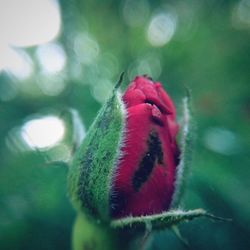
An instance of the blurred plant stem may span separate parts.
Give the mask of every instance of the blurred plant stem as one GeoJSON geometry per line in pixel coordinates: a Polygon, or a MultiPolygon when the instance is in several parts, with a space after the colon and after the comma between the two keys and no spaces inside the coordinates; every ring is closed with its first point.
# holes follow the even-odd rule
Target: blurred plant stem
{"type": "Polygon", "coordinates": [[[76,219],[73,230],[72,241],[72,249],[75,250],[118,250],[116,249],[123,250],[132,250],[137,249],[144,250],[147,243],[148,237],[146,237],[140,233],[134,231],[128,230],[117,230],[111,229],[109,225],[96,221],[93,219],[88,217],[82,213],[79,213],[76,219]]]}

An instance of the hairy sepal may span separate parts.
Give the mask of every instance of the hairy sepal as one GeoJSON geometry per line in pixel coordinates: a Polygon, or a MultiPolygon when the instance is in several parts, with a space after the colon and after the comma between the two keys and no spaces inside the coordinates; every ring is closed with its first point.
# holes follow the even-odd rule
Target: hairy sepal
{"type": "Polygon", "coordinates": [[[180,223],[184,221],[188,221],[192,220],[196,218],[203,217],[209,218],[213,220],[228,221],[228,219],[221,218],[209,213],[202,209],[196,209],[192,210],[185,211],[179,210],[174,210],[153,215],[133,217],[128,217],[120,219],[113,220],[111,223],[111,227],[117,229],[129,229],[144,230],[148,230],[149,227],[150,229],[151,230],[160,230],[164,229],[169,228],[180,223]]]}
{"type": "Polygon", "coordinates": [[[126,112],[118,92],[119,81],[113,91],[111,98],[104,104],[90,128],[82,144],[73,158],[68,177],[69,195],[75,207],[84,211],[88,214],[104,221],[109,221],[109,202],[112,185],[112,180],[116,166],[119,160],[125,123],[126,112]]]}
{"type": "Polygon", "coordinates": [[[191,99],[189,90],[187,90],[187,95],[183,99],[183,115],[181,123],[181,135],[180,148],[181,150],[180,161],[177,167],[176,177],[175,184],[175,192],[174,192],[171,204],[171,209],[176,209],[179,205],[185,189],[191,164],[192,158],[193,148],[194,134],[195,127],[194,122],[192,118],[191,105],[191,99]]]}

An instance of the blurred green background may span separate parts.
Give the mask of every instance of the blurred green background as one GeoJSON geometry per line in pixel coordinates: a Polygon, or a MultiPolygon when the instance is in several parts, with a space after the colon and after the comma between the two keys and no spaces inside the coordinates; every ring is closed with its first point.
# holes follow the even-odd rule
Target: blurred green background
{"type": "MultiPolygon", "coordinates": [[[[47,165],[47,161],[68,160],[72,146],[71,131],[68,120],[60,115],[65,108],[71,108],[79,112],[86,130],[90,125],[102,104],[107,98],[120,73],[125,70],[126,74],[123,89],[136,74],[148,74],[156,80],[161,82],[173,98],[179,112],[182,98],[185,92],[184,86],[189,86],[192,91],[194,112],[197,125],[197,138],[192,171],[183,204],[188,209],[201,207],[219,216],[233,218],[233,223],[212,222],[205,219],[198,219],[180,226],[183,235],[189,242],[191,249],[250,249],[250,161],[249,157],[250,135],[250,4],[250,0],[172,1],[126,0],[122,1],[106,0],[62,0],[58,1],[46,0],[0,0],[0,249],[7,250],[26,249],[70,249],[71,227],[76,213],[67,199],[66,182],[67,169],[63,166],[47,165]]],[[[172,233],[168,230],[155,234],[152,249],[185,249],[172,233]]]]}

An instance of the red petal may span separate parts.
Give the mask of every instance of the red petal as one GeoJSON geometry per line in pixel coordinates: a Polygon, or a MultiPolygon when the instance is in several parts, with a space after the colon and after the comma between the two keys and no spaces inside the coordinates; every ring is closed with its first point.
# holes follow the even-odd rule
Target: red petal
{"type": "Polygon", "coordinates": [[[175,121],[175,108],[172,101],[164,91],[159,83],[154,83],[146,77],[137,77],[129,86],[123,97],[127,110],[126,130],[125,132],[124,145],[121,150],[123,155],[116,172],[114,179],[111,197],[111,215],[117,218],[131,215],[136,216],[159,213],[169,208],[174,190],[174,186],[176,167],[178,159],[179,151],[175,141],[175,137],[178,130],[178,126],[175,121]]]}

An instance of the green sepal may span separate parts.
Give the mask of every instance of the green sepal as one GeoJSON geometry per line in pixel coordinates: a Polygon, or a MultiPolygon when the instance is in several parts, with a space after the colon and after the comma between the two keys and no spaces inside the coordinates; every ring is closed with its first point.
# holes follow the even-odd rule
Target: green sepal
{"type": "Polygon", "coordinates": [[[122,74],[120,79],[114,88],[112,95],[102,107],[93,123],[89,129],[87,135],[74,156],[69,169],[68,182],[68,192],[73,204],[78,210],[82,210],[88,214],[98,219],[105,221],[109,221],[109,208],[110,196],[115,168],[119,160],[125,123],[125,117],[126,115],[121,98],[118,92],[118,88],[122,80],[122,74]]]}
{"type": "Polygon", "coordinates": [[[180,210],[176,210],[160,213],[160,214],[144,216],[132,217],[133,216],[120,219],[113,220],[111,223],[111,227],[113,228],[120,229],[130,228],[131,229],[138,229],[144,230],[150,227],[152,230],[157,229],[163,229],[172,227],[172,226],[184,221],[189,221],[196,218],[202,217],[206,217],[215,220],[228,221],[228,219],[221,218],[209,213],[202,209],[193,209],[195,210],[184,211],[180,210]]]}
{"type": "Polygon", "coordinates": [[[181,131],[180,150],[181,152],[180,161],[177,167],[177,171],[175,185],[175,192],[174,192],[171,204],[171,208],[174,209],[178,208],[179,205],[185,189],[191,164],[193,147],[195,125],[192,117],[191,106],[191,96],[189,91],[187,88],[187,92],[186,97],[183,98],[183,105],[182,107],[183,111],[183,115],[181,123],[181,131]]]}

